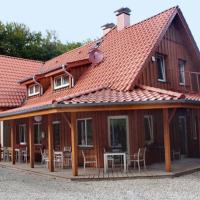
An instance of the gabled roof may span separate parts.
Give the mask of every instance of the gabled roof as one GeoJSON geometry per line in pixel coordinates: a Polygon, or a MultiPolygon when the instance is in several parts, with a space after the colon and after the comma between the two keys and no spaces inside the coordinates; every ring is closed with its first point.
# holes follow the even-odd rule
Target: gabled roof
{"type": "Polygon", "coordinates": [[[0,55],[0,104],[0,108],[16,107],[21,105],[23,102],[26,96],[26,88],[18,83],[19,80],[26,76],[34,74],[42,64],[42,62],[24,59],[19,58],[0,55]]]}

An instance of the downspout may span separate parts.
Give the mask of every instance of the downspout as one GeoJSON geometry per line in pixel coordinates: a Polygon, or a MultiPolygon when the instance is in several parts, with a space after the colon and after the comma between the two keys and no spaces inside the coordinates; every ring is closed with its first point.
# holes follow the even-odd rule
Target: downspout
{"type": "Polygon", "coordinates": [[[66,69],[66,67],[67,65],[62,64],[61,66],[66,75],[70,76],[72,81],[71,82],[71,87],[74,87],[74,79],[73,75],[69,73],[66,69]]]}
{"type": "Polygon", "coordinates": [[[34,75],[33,77],[33,81],[36,82],[34,83],[40,86],[40,91],[41,91],[40,95],[44,94],[43,93],[43,87],[36,79],[36,75],[34,75]]]}

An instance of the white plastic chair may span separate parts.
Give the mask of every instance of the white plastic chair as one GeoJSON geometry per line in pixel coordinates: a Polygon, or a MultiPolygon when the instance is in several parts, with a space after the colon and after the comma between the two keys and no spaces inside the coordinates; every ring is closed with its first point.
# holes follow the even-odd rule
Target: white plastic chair
{"type": "Polygon", "coordinates": [[[63,152],[59,151],[54,151],[54,166],[56,167],[63,168],[64,167],[63,156],[63,152]]]}
{"type": "Polygon", "coordinates": [[[28,162],[28,158],[27,160],[28,156],[27,147],[25,147],[25,148],[21,150],[21,157],[22,161],[27,163],[28,162]]]}
{"type": "Polygon", "coordinates": [[[140,163],[143,162],[144,168],[145,170],[146,168],[146,159],[145,161],[146,157],[146,147],[142,148],[139,148],[138,152],[132,155],[129,155],[127,158],[127,162],[128,162],[127,166],[131,164],[132,161],[134,164],[134,168],[135,170],[135,166],[137,162],[139,173],[140,171],[140,163]]]}
{"type": "Polygon", "coordinates": [[[40,147],[41,159],[41,164],[43,164],[47,167],[48,167],[49,159],[48,158],[48,154],[46,150],[45,152],[45,149],[43,153],[41,148],[40,147]]]}
{"type": "Polygon", "coordinates": [[[95,164],[95,165],[97,169],[97,157],[95,156],[86,156],[83,150],[82,153],[84,161],[84,171],[85,169],[87,164],[95,164]]]}

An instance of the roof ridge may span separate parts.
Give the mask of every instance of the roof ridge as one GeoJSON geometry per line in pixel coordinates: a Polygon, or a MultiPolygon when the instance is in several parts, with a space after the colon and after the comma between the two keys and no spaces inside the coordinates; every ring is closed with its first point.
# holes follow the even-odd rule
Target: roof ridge
{"type": "Polygon", "coordinates": [[[138,87],[142,89],[156,92],[169,95],[174,96],[178,98],[183,98],[186,96],[182,93],[176,92],[175,91],[167,90],[159,88],[157,88],[145,85],[137,85],[138,87]]]}
{"type": "Polygon", "coordinates": [[[144,22],[156,17],[163,14],[164,13],[174,9],[178,9],[179,8],[178,4],[177,6],[172,7],[163,11],[156,14],[143,20],[131,25],[126,28],[127,29],[142,23],[144,23],[144,22]]]}
{"type": "Polygon", "coordinates": [[[35,62],[44,64],[44,62],[42,61],[36,60],[25,58],[19,57],[11,56],[0,54],[0,57],[3,57],[7,58],[20,60],[32,62],[35,62]]]}

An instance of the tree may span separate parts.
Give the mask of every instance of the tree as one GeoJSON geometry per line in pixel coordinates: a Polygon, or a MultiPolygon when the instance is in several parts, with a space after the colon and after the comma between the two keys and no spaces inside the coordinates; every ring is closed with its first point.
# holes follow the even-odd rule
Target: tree
{"type": "Polygon", "coordinates": [[[29,28],[27,26],[23,24],[11,23],[3,24],[0,20],[0,54],[19,57],[38,60],[45,61],[57,56],[65,52],[69,51],[82,45],[82,43],[78,42],[68,42],[64,45],[58,38],[55,31],[48,31],[46,32],[46,36],[43,36],[41,32],[31,32],[29,28]]]}

